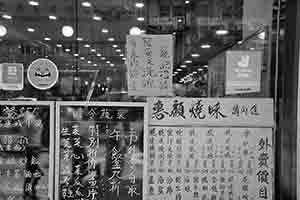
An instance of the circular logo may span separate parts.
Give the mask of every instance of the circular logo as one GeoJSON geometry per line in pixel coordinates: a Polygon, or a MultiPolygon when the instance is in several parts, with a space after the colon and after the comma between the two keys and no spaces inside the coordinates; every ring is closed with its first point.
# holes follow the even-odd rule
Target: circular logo
{"type": "Polygon", "coordinates": [[[33,61],[31,65],[29,67],[27,72],[27,76],[28,80],[32,86],[36,88],[41,90],[45,90],[49,89],[55,85],[58,79],[59,73],[57,67],[51,60],[47,59],[38,59],[34,61],[33,61]]]}

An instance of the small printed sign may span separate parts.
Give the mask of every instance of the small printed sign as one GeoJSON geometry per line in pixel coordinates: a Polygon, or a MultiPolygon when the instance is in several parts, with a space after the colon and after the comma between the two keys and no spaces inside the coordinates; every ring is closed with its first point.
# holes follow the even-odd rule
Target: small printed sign
{"type": "Polygon", "coordinates": [[[15,63],[4,63],[0,64],[0,89],[6,90],[10,90],[14,91],[23,90],[24,86],[24,79],[23,68],[23,64],[15,63]]]}
{"type": "Polygon", "coordinates": [[[42,90],[46,90],[52,88],[56,83],[58,79],[59,73],[57,66],[50,60],[48,59],[36,59],[29,67],[27,73],[27,78],[31,85],[37,89],[42,90]]]}
{"type": "Polygon", "coordinates": [[[260,92],[261,86],[261,80],[262,58],[262,52],[258,51],[228,51],[226,57],[227,57],[226,66],[226,94],[236,94],[247,93],[260,92]]]}

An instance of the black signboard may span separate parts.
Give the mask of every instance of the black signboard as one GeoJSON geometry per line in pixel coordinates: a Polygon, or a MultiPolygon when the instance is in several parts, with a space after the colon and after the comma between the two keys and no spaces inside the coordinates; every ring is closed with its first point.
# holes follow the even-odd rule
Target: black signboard
{"type": "Polygon", "coordinates": [[[53,193],[53,183],[54,179],[52,174],[53,170],[53,157],[54,153],[52,144],[54,144],[54,135],[52,130],[54,119],[54,104],[47,102],[32,102],[2,101],[0,104],[0,185],[0,200],[4,199],[17,200],[45,200],[52,199],[53,193]]]}
{"type": "Polygon", "coordinates": [[[143,193],[143,154],[144,150],[143,146],[143,137],[147,127],[147,116],[145,103],[123,103],[104,102],[100,103],[84,102],[58,102],[56,108],[56,176],[55,189],[56,199],[67,200],[85,199],[92,200],[137,200],[142,199],[143,193]]]}

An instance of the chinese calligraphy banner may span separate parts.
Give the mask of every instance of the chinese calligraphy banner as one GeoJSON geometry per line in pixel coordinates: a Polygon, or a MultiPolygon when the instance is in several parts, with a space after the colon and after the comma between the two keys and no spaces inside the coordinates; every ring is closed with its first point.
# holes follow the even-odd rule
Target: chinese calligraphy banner
{"type": "Polygon", "coordinates": [[[56,188],[55,195],[56,199],[67,200],[81,199],[96,200],[106,199],[117,200],[142,200],[143,187],[143,143],[147,128],[147,106],[143,103],[121,103],[105,102],[101,103],[83,102],[57,102],[56,118],[57,122],[56,133],[56,188]]]}
{"type": "Polygon", "coordinates": [[[172,84],[173,60],[173,35],[128,35],[127,38],[127,42],[126,46],[127,50],[127,59],[126,59],[128,74],[128,89],[129,95],[136,96],[172,96],[172,92],[173,88],[172,84]]]}
{"type": "Polygon", "coordinates": [[[54,133],[53,129],[54,125],[54,104],[50,102],[26,102],[8,101],[10,102],[1,101],[0,104],[0,185],[0,199],[7,199],[18,200],[29,199],[52,200],[53,188],[54,153],[53,149],[54,139],[54,133]]]}
{"type": "Polygon", "coordinates": [[[252,127],[271,127],[274,125],[273,112],[273,99],[251,98],[251,99],[208,98],[148,98],[150,114],[150,125],[181,126],[191,125],[200,126],[224,126],[237,127],[241,126],[252,127]]]}
{"type": "Polygon", "coordinates": [[[144,178],[144,200],[158,200],[162,199],[169,200],[200,199],[218,199],[235,200],[239,199],[258,200],[272,199],[273,193],[273,167],[274,163],[273,156],[273,150],[272,129],[268,128],[196,128],[164,127],[150,127],[149,134],[146,138],[145,149],[146,170],[144,178]]]}

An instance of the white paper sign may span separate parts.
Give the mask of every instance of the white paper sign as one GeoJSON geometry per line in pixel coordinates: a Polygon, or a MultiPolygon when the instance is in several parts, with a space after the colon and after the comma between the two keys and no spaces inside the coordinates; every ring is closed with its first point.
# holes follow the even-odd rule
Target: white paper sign
{"type": "Polygon", "coordinates": [[[128,35],[127,38],[127,42],[126,46],[127,50],[127,61],[126,59],[128,74],[128,89],[129,95],[136,96],[172,96],[172,82],[173,60],[173,39],[172,35],[128,35]]]}
{"type": "Polygon", "coordinates": [[[144,178],[144,200],[157,200],[161,199],[168,200],[207,199],[213,199],[217,200],[222,199],[234,200],[238,199],[261,200],[271,200],[273,193],[273,151],[272,128],[191,128],[169,127],[151,127],[146,141],[145,153],[146,159],[146,166],[144,178]]]}

